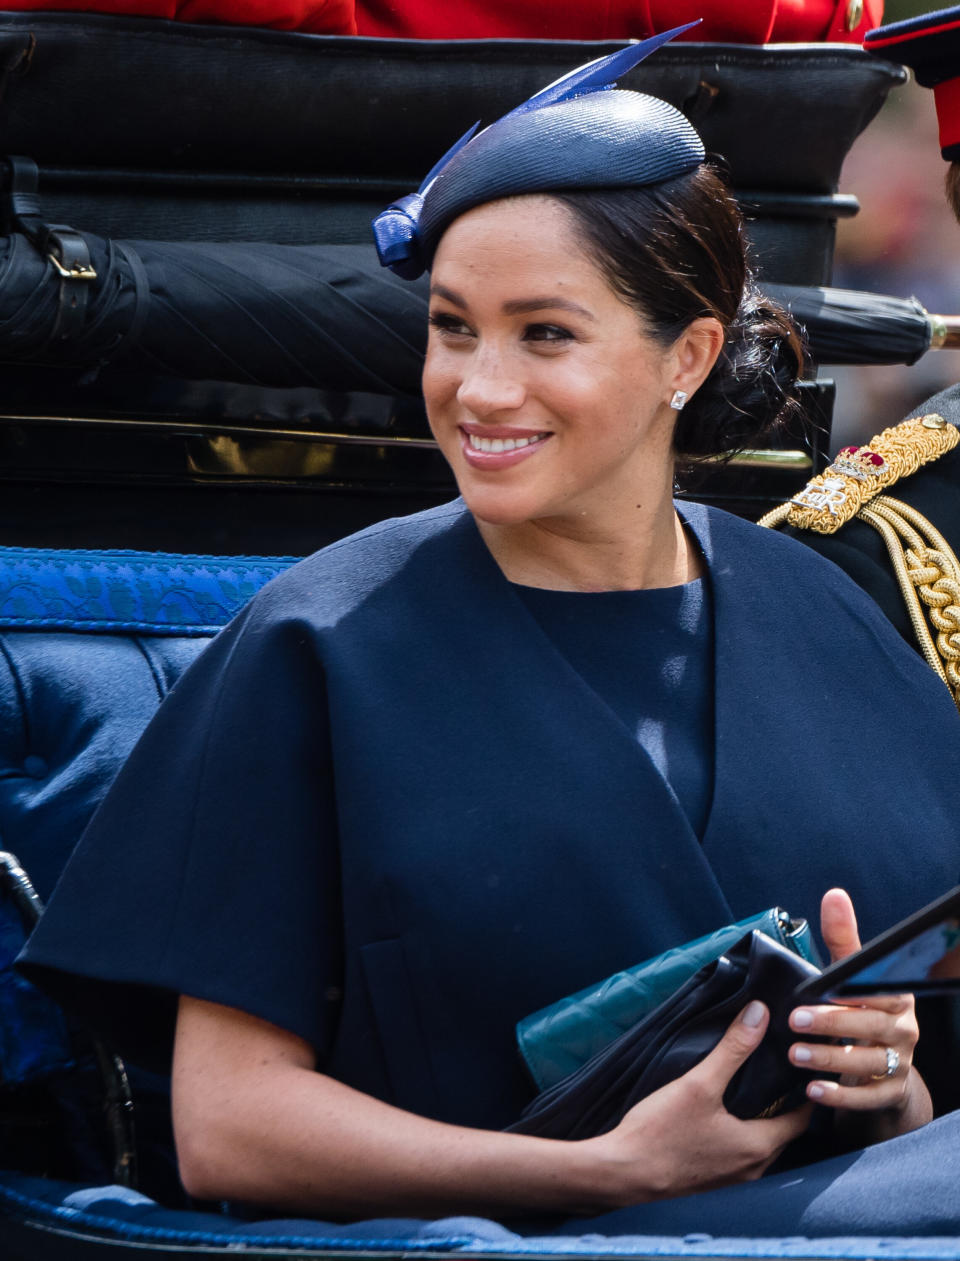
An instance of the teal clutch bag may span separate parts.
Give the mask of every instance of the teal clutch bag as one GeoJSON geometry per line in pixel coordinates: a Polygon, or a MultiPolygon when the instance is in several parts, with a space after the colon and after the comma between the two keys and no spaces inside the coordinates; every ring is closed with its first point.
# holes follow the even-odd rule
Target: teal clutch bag
{"type": "Polygon", "coordinates": [[[703,966],[717,959],[749,932],[757,929],[809,962],[819,966],[819,960],[808,923],[805,919],[794,920],[782,908],[773,908],[678,947],[621,972],[537,1012],[519,1022],[516,1029],[518,1045],[532,1077],[540,1091],[546,1090],[579,1068],[668,998],[703,966]]]}

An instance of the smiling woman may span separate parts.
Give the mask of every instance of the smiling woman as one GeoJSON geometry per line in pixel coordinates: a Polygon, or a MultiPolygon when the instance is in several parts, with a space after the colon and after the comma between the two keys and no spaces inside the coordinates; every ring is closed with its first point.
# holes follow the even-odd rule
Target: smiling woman
{"type": "Polygon", "coordinates": [[[834,959],[856,950],[857,915],[870,936],[960,879],[960,783],[927,773],[926,749],[960,760],[960,726],[939,682],[843,574],[801,546],[717,511],[671,500],[677,459],[736,448],[782,415],[800,359],[795,331],[747,289],[739,216],[688,121],[661,100],[608,88],[665,36],[577,70],[452,151],[374,225],[382,260],[409,278],[431,269],[430,339],[423,386],[431,424],[463,494],[453,505],[378,525],[323,550],[270,583],[204,653],[162,706],[82,840],[26,953],[27,972],[67,1001],[80,1002],[131,1058],[173,1069],[175,1127],[182,1179],[195,1196],[332,1216],[496,1212],[538,1231],[737,1234],[746,1219],[756,1234],[851,1233],[881,1208],[903,1233],[947,1233],[958,1224],[953,1166],[960,1121],[926,1129],[931,1100],[912,1062],[918,1031],[909,995],[793,1011],[791,1060],[812,1070],[808,1096],[823,1105],[822,1147],[841,1152],[853,1117],[861,1140],[893,1139],[851,1159],[755,1183],[809,1126],[811,1108],[746,1122],[724,1110],[725,1087],[765,1036],[770,1013],[751,1002],[697,1067],[641,1101],[609,1132],[570,1143],[506,1131],[533,1096],[513,1043],[517,1020],[616,971],[775,903],[821,921],[822,940],[834,959]],[[900,1182],[875,1194],[888,1161],[900,1182]]]}
{"type": "Polygon", "coordinates": [[[432,264],[429,344],[423,384],[431,426],[488,545],[509,577],[536,585],[577,586],[557,549],[556,534],[571,538],[570,523],[594,545],[603,536],[622,539],[620,564],[600,574],[592,551],[590,586],[631,589],[683,582],[700,571],[697,550],[679,531],[672,501],[678,447],[688,459],[754,444],[795,406],[790,395],[801,365],[800,339],[784,315],[747,292],[739,210],[716,173],[703,165],[656,188],[515,197],[469,209],[444,232],[432,264]],[[522,565],[503,528],[527,526],[534,565],[522,565]]]}
{"type": "MultiPolygon", "coordinates": [[[[723,337],[718,323],[685,335],[677,349],[664,349],[646,332],[636,311],[620,299],[576,242],[571,214],[549,198],[535,196],[491,203],[468,212],[453,224],[441,240],[432,272],[430,334],[423,381],[428,413],[437,441],[454,470],[462,494],[496,556],[502,534],[527,528],[555,532],[567,529],[619,532],[671,496],[673,412],[668,405],[674,389],[695,390],[711,366],[723,337]]],[[[623,574],[623,586],[648,585],[623,574]]],[[[506,564],[508,577],[520,577],[506,564]]]]}

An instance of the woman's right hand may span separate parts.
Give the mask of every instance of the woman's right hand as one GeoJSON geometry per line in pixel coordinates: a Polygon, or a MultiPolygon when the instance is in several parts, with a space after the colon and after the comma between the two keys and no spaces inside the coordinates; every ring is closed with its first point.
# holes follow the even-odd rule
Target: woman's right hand
{"type": "Polygon", "coordinates": [[[769,1012],[763,1004],[752,1001],[728,1028],[718,1045],[696,1067],[635,1105],[612,1132],[584,1142],[595,1145],[595,1154],[608,1165],[616,1199],[621,1205],[690,1194],[726,1184],[759,1178],[791,1141],[806,1130],[812,1110],[810,1104],[775,1118],[744,1121],[729,1114],[722,1102],[728,1083],[761,1042],[769,1022],[769,1012]]]}
{"type": "Polygon", "coordinates": [[[463,1127],[418,1116],[376,1099],[316,1070],[315,1050],[297,1035],[240,1010],[183,996],[178,1017],[173,1078],[173,1114],[181,1176],[189,1192],[199,1199],[244,1201],[300,1216],[493,1216],[522,1213],[588,1214],[756,1177],[806,1125],[810,1107],[771,1120],[741,1121],[724,1110],[722,1100],[728,1081],[760,1043],[769,1019],[765,1007],[752,1005],[729,1027],[719,1045],[693,1070],[636,1105],[613,1132],[589,1140],[566,1141],[463,1127]]]}

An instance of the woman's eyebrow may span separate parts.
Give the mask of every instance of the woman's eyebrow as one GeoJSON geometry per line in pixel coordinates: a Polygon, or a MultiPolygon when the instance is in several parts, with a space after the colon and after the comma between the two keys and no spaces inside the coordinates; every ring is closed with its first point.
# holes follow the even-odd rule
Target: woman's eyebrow
{"type": "MultiPolygon", "coordinates": [[[[546,296],[513,300],[504,303],[502,307],[503,312],[509,315],[529,313],[553,309],[565,310],[582,316],[587,319],[595,322],[596,317],[587,309],[568,299],[558,296],[546,296]]],[[[464,310],[468,309],[468,303],[461,295],[441,284],[435,282],[430,289],[430,296],[440,298],[464,310]]]]}
{"type": "Polygon", "coordinates": [[[431,285],[430,292],[430,297],[438,297],[462,309],[466,309],[467,304],[463,297],[455,292],[440,284],[436,283],[431,285]]]}
{"type": "Polygon", "coordinates": [[[557,296],[549,296],[505,302],[502,308],[505,314],[520,314],[551,309],[565,310],[582,316],[592,321],[596,318],[589,310],[570,300],[557,296]]]}

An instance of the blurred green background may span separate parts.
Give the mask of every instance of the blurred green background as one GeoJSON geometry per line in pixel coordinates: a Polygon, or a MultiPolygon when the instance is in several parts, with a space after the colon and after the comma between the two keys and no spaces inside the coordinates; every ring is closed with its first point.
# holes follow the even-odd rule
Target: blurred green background
{"type": "Polygon", "coordinates": [[[910,17],[948,7],[946,4],[940,3],[916,2],[916,0],[888,0],[885,5],[884,22],[888,23],[905,19],[910,17]]]}

